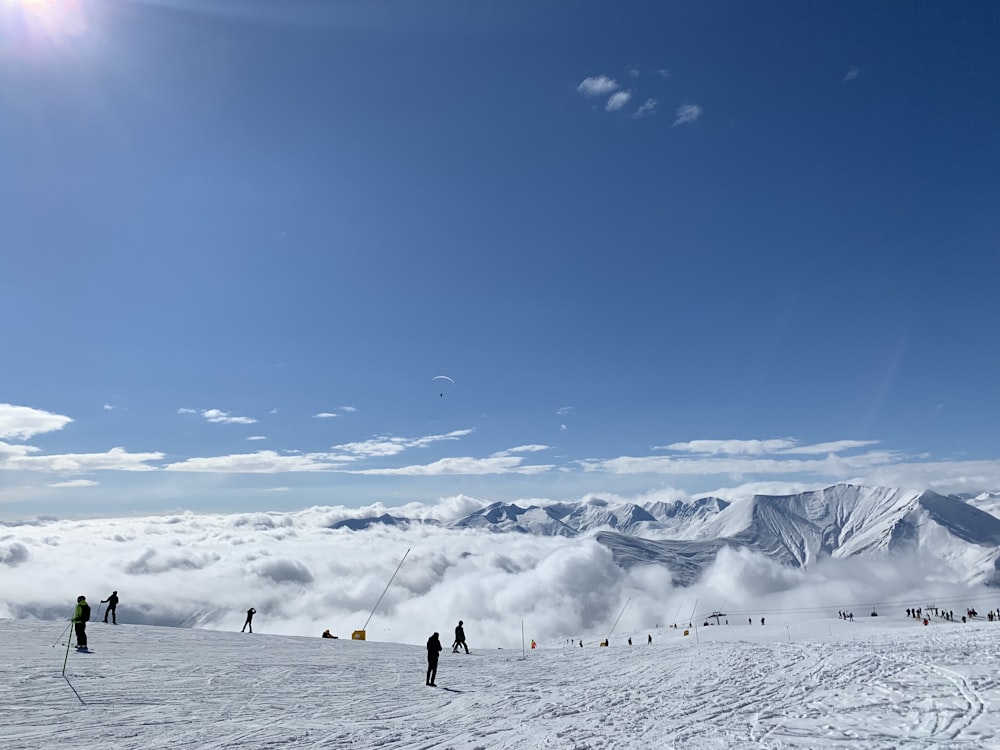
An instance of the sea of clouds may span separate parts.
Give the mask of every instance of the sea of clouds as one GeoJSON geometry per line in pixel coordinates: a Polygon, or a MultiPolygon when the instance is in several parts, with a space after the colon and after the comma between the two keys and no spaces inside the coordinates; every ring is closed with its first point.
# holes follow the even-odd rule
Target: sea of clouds
{"type": "Polygon", "coordinates": [[[378,526],[362,531],[329,528],[338,521],[386,513],[447,523],[483,506],[480,501],[461,497],[426,506],[351,508],[318,507],[292,512],[224,514],[183,513],[159,516],[79,520],[43,520],[0,526],[0,618],[58,620],[70,617],[78,594],[87,595],[97,618],[101,599],[118,590],[120,622],[238,631],[250,606],[257,610],[253,625],[258,632],[315,636],[328,628],[341,638],[366,625],[368,639],[421,644],[433,630],[448,638],[460,618],[474,647],[519,647],[524,637],[542,640],[601,637],[617,626],[619,635],[702,620],[718,609],[735,623],[769,614],[769,620],[849,610],[868,617],[870,608],[938,605],[958,611],[982,592],[939,580],[934,556],[886,556],[824,561],[805,570],[782,567],[763,556],[744,550],[724,549],[694,587],[674,588],[669,570],[657,564],[622,570],[607,548],[590,538],[548,537],[414,524],[406,528],[378,526]]]}

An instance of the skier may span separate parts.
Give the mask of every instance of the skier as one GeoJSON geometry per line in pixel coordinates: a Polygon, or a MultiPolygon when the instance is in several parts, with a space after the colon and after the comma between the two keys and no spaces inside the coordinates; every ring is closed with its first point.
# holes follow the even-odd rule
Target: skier
{"type": "Polygon", "coordinates": [[[457,653],[460,646],[465,648],[465,653],[469,654],[469,650],[466,641],[463,625],[463,621],[459,621],[458,625],[455,628],[455,640],[453,646],[453,653],[457,653]]]}
{"type": "Polygon", "coordinates": [[[439,655],[442,650],[438,632],[434,632],[427,642],[427,657],[428,665],[426,677],[426,685],[436,687],[435,681],[439,655]]]}
{"type": "Polygon", "coordinates": [[[116,591],[115,591],[105,600],[101,600],[101,604],[107,603],[107,607],[104,616],[104,622],[108,623],[109,612],[112,618],[112,624],[117,624],[116,619],[116,609],[119,599],[116,591]]]}
{"type": "Polygon", "coordinates": [[[251,607],[251,608],[247,610],[245,623],[241,632],[246,632],[248,627],[251,634],[252,634],[252,618],[256,612],[255,608],[251,607]]]}
{"type": "Polygon", "coordinates": [[[651,645],[652,643],[652,637],[650,633],[648,636],[648,642],[647,640],[648,645],[651,645]]]}
{"type": "Polygon", "coordinates": [[[77,604],[72,622],[74,625],[78,651],[85,652],[88,650],[86,630],[86,623],[90,619],[91,609],[84,596],[80,595],[77,599],[77,604]]]}

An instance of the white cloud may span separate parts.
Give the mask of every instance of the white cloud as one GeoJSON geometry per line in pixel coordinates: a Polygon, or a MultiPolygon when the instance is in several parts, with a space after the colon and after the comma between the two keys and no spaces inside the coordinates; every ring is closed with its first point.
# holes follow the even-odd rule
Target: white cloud
{"type": "Polygon", "coordinates": [[[338,408],[342,411],[348,413],[352,413],[357,411],[356,407],[350,406],[342,406],[338,408]]]}
{"type": "Polygon", "coordinates": [[[59,430],[74,420],[69,417],[29,407],[0,403],[0,439],[28,439],[36,435],[59,430]]]}
{"type": "Polygon", "coordinates": [[[233,416],[229,413],[216,409],[209,409],[201,412],[201,414],[205,420],[212,423],[231,424],[255,424],[257,420],[249,417],[233,416]]]}
{"type": "Polygon", "coordinates": [[[551,446],[536,444],[528,444],[519,446],[494,453],[493,457],[507,456],[520,453],[533,452],[539,452],[549,450],[551,446]]]}
{"type": "Polygon", "coordinates": [[[254,436],[250,436],[246,438],[249,441],[256,441],[267,440],[266,436],[256,435],[254,436]]]}
{"type": "Polygon", "coordinates": [[[552,465],[523,465],[523,456],[496,456],[488,458],[458,457],[446,458],[424,465],[414,465],[394,468],[350,470],[346,473],[366,475],[396,476],[482,475],[501,474],[540,474],[554,469],[552,465]]]}
{"type": "Polygon", "coordinates": [[[679,125],[692,123],[699,119],[702,113],[702,107],[694,104],[685,104],[678,107],[673,125],[679,125]]]}
{"type": "Polygon", "coordinates": [[[318,418],[322,419],[331,418],[335,418],[339,416],[338,414],[329,412],[322,412],[314,415],[313,414],[313,418],[318,418]]]}
{"type": "Polygon", "coordinates": [[[102,408],[107,411],[114,410],[115,408],[114,406],[109,403],[105,403],[102,408]]]}
{"type": "Polygon", "coordinates": [[[630,91],[620,91],[611,95],[608,99],[605,108],[606,111],[616,111],[622,109],[628,102],[632,95],[630,91]]]}
{"type": "Polygon", "coordinates": [[[636,66],[631,66],[628,70],[630,76],[636,78],[640,77],[640,69],[636,66]]]}
{"type": "Polygon", "coordinates": [[[620,88],[619,84],[614,80],[606,76],[601,75],[592,77],[585,78],[577,87],[577,91],[587,96],[602,96],[610,93],[620,88]]]}
{"type": "Polygon", "coordinates": [[[841,81],[845,83],[856,79],[859,75],[859,71],[858,67],[850,66],[841,81]]]}
{"type": "Polygon", "coordinates": [[[878,444],[878,440],[839,440],[789,448],[779,452],[789,454],[806,454],[819,455],[829,453],[837,453],[852,449],[865,447],[878,444]]]}
{"type": "Polygon", "coordinates": [[[155,471],[156,467],[147,465],[149,462],[161,460],[165,455],[159,452],[131,453],[120,447],[116,447],[104,453],[36,455],[11,455],[4,450],[4,444],[0,444],[0,470],[20,470],[61,473],[82,473],[100,470],[105,471],[155,471]]]}
{"type": "Polygon", "coordinates": [[[570,406],[565,406],[559,408],[556,413],[558,415],[571,415],[576,413],[576,407],[570,406]]]}
{"type": "Polygon", "coordinates": [[[633,117],[638,118],[646,116],[650,116],[654,114],[657,103],[657,100],[653,98],[649,98],[634,112],[633,117]]]}
{"type": "Polygon", "coordinates": [[[75,488],[96,486],[100,483],[92,480],[78,479],[76,480],[70,480],[61,482],[51,483],[46,486],[56,488],[75,488]]]}
{"type": "Polygon", "coordinates": [[[356,456],[371,457],[396,455],[411,448],[425,447],[437,442],[457,440],[472,433],[473,429],[462,429],[439,435],[434,435],[416,438],[409,438],[386,436],[377,437],[367,441],[352,442],[333,446],[335,450],[340,450],[356,456]]]}
{"type": "Polygon", "coordinates": [[[665,449],[682,452],[713,454],[726,454],[731,455],[742,454],[759,455],[776,453],[796,446],[796,441],[792,439],[781,439],[755,440],[696,440],[685,442],[673,443],[663,447],[658,447],[654,449],[665,449]]]}
{"type": "Polygon", "coordinates": [[[664,79],[670,78],[669,77],[669,72],[667,69],[661,68],[657,70],[657,74],[664,79]]]}
{"type": "Polygon", "coordinates": [[[708,457],[693,458],[672,456],[624,456],[612,459],[590,459],[580,463],[585,470],[609,472],[615,474],[656,474],[703,477],[708,476],[728,475],[732,477],[742,477],[748,475],[769,475],[796,474],[828,477],[837,480],[844,480],[871,468],[896,463],[902,459],[901,454],[887,451],[878,451],[852,456],[839,456],[831,454],[822,459],[807,460],[799,459],[708,457]]]}
{"type": "Polygon", "coordinates": [[[250,474],[296,472],[327,472],[342,467],[347,459],[326,453],[316,453],[297,455],[280,455],[273,451],[259,451],[251,454],[240,454],[212,457],[196,457],[169,464],[164,467],[166,471],[204,473],[245,473],[250,474]]]}
{"type": "Polygon", "coordinates": [[[182,408],[177,409],[177,414],[197,414],[197,410],[189,408],[182,408]]]}

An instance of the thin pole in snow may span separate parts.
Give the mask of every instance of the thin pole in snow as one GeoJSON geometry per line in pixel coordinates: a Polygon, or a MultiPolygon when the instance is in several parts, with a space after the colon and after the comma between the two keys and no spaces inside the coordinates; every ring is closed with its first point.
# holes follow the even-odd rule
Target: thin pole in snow
{"type": "Polygon", "coordinates": [[[630,602],[631,598],[629,598],[626,602],[614,624],[608,634],[607,639],[609,641],[611,635],[614,631],[625,610],[630,602]]]}
{"type": "Polygon", "coordinates": [[[52,648],[60,643],[62,638],[67,632],[72,625],[71,621],[67,626],[62,632],[62,636],[61,634],[59,638],[57,638],[56,642],[52,644],[52,648]]]}
{"type": "Polygon", "coordinates": [[[384,596],[399,570],[410,550],[409,548],[408,548],[393,574],[372,610],[368,618],[361,629],[363,631],[367,629],[367,626],[382,600],[384,596]]]}
{"type": "Polygon", "coordinates": [[[522,645],[522,659],[526,658],[525,648],[524,627],[523,622],[523,618],[521,622],[522,645]]]}

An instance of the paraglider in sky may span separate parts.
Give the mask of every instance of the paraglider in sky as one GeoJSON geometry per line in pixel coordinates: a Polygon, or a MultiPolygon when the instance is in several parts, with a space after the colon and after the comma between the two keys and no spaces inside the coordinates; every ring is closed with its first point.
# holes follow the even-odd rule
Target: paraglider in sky
{"type": "MultiPolygon", "coordinates": [[[[432,381],[443,380],[450,382],[453,386],[456,382],[450,377],[446,375],[439,375],[432,378],[432,381]]],[[[443,398],[443,391],[438,395],[443,398]]]]}

